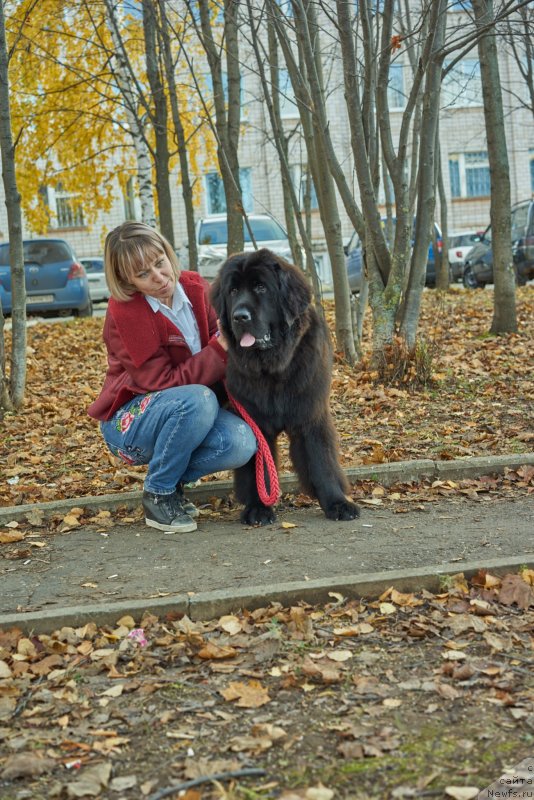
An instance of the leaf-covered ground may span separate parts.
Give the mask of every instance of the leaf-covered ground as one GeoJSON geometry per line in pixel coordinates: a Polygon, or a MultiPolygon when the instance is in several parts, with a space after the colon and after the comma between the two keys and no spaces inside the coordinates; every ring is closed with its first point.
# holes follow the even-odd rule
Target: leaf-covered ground
{"type": "MultiPolygon", "coordinates": [[[[528,286],[517,290],[519,333],[500,337],[488,336],[492,315],[493,292],[467,292],[455,289],[446,294],[424,292],[421,329],[428,351],[433,354],[434,382],[426,389],[416,391],[400,386],[389,387],[379,384],[366,359],[354,369],[336,360],[331,403],[341,441],[341,455],[344,466],[422,458],[449,459],[473,455],[520,453],[533,450],[534,386],[534,286],[528,286]]],[[[22,413],[5,417],[0,439],[0,462],[6,479],[0,483],[0,504],[7,506],[138,489],[145,469],[124,467],[106,451],[96,423],[87,416],[86,408],[99,391],[107,364],[101,336],[102,318],[76,320],[66,324],[38,324],[28,328],[28,360],[27,403],[22,413]]],[[[282,447],[281,470],[290,471],[286,447],[282,447]]],[[[333,317],[332,303],[326,308],[331,322],[333,317]]]]}
{"type": "Polygon", "coordinates": [[[461,574],[447,580],[441,593],[403,594],[392,588],[376,599],[348,601],[335,593],[327,606],[268,607],[207,622],[193,622],[186,617],[122,617],[114,627],[63,628],[51,635],[25,636],[15,630],[0,632],[0,796],[5,800],[42,800],[98,797],[104,800],[159,800],[164,797],[204,800],[384,800],[427,797],[469,799],[534,752],[534,680],[532,661],[534,618],[534,571],[526,570],[499,578],[482,571],[468,584],[461,574]]]}

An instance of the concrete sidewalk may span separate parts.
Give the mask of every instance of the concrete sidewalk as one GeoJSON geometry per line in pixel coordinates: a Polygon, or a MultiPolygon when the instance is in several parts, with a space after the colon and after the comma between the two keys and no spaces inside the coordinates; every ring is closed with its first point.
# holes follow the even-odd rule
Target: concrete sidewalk
{"type": "MultiPolygon", "coordinates": [[[[240,525],[238,510],[201,517],[198,531],[187,534],[165,534],[146,527],[142,522],[99,529],[89,525],[63,534],[34,535],[23,543],[42,541],[45,547],[33,547],[26,559],[3,559],[0,626],[41,632],[94,620],[98,624],[112,624],[125,613],[132,614],[137,621],[146,610],[162,616],[170,612],[183,612],[196,619],[206,619],[246,607],[253,608],[276,601],[285,605],[304,600],[323,603],[332,591],[348,596],[375,596],[392,584],[401,591],[438,588],[444,573],[471,572],[483,567],[494,571],[515,570],[524,563],[534,567],[534,497],[522,495],[512,499],[484,494],[478,502],[458,496],[433,502],[403,502],[380,506],[362,502],[361,519],[349,522],[327,521],[318,506],[296,509],[287,504],[279,506],[276,524],[256,529],[240,525]]],[[[375,480],[382,484],[423,479],[457,480],[498,473],[524,465],[534,465],[534,453],[521,456],[473,459],[451,462],[411,462],[363,467],[347,471],[351,480],[375,480]]],[[[139,505],[140,492],[124,495],[88,498],[0,510],[0,526],[38,507],[48,512],[66,511],[74,505],[110,509],[120,504],[139,505]]],[[[227,494],[231,486],[221,481],[205,484],[189,494],[199,505],[208,497],[227,494]]],[[[281,482],[285,492],[295,488],[295,478],[286,475],[281,482]]]]}

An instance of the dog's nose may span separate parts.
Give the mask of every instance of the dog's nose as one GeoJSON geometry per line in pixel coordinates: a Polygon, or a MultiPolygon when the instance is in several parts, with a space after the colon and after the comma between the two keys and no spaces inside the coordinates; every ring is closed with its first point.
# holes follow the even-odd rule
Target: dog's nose
{"type": "Polygon", "coordinates": [[[252,318],[249,310],[244,306],[238,306],[233,312],[233,322],[244,323],[250,322],[252,318]]]}

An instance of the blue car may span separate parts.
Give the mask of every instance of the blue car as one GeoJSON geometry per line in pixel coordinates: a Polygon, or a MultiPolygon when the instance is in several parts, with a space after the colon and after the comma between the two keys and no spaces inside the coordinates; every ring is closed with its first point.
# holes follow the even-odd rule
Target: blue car
{"type": "MultiPolygon", "coordinates": [[[[70,245],[65,240],[59,239],[40,238],[23,241],[26,293],[26,307],[28,313],[51,313],[63,316],[73,314],[79,316],[92,316],[93,309],[86,272],[77,259],[70,245]]],[[[12,308],[11,277],[9,243],[0,245],[0,299],[4,315],[11,314],[12,308]]]]}
{"type": "MultiPolygon", "coordinates": [[[[351,293],[357,293],[360,291],[362,280],[363,252],[358,234],[355,230],[345,250],[346,254],[346,265],[351,293]]],[[[425,285],[431,287],[435,286],[436,280],[436,268],[433,244],[432,240],[429,245],[428,256],[426,271],[425,285]]],[[[435,234],[438,252],[441,256],[442,250],[442,236],[438,225],[434,223],[435,234]]],[[[383,225],[385,226],[387,220],[383,219],[383,225]]],[[[393,225],[395,225],[395,219],[393,219],[393,225]]]]}

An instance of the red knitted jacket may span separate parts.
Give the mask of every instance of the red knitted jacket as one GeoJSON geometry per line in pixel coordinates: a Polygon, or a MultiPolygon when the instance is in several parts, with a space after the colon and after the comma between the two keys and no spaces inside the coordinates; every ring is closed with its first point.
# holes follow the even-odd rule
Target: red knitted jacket
{"type": "Polygon", "coordinates": [[[108,369],[100,395],[88,408],[88,415],[99,420],[109,420],[120,407],[137,395],[181,385],[200,384],[210,386],[223,378],[226,370],[227,354],[218,341],[216,314],[209,302],[209,283],[195,272],[183,271],[180,276],[180,283],[191,302],[199,330],[202,349],[196,355],[192,354],[181,332],[163,313],[153,311],[142,293],[136,293],[131,300],[124,302],[110,299],[105,319],[103,336],[108,356],[108,369]]]}

